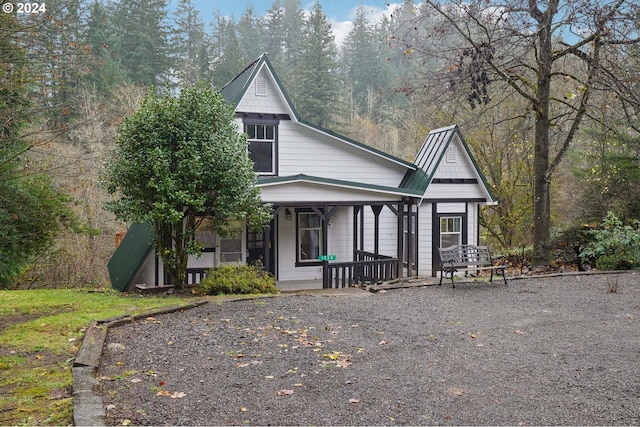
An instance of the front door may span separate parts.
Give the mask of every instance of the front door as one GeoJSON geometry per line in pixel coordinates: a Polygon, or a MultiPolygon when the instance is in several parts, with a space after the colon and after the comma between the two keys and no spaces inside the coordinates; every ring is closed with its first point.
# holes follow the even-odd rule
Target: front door
{"type": "Polygon", "coordinates": [[[268,271],[275,275],[275,260],[274,256],[273,227],[269,227],[261,231],[251,231],[247,230],[246,234],[247,238],[246,240],[247,252],[247,264],[254,264],[257,262],[261,263],[268,271]],[[266,254],[265,249],[265,245],[268,245],[269,257],[268,263],[265,258],[266,254]],[[270,237],[268,240],[264,237],[270,237]],[[269,233],[268,236],[264,233],[269,233]]]}

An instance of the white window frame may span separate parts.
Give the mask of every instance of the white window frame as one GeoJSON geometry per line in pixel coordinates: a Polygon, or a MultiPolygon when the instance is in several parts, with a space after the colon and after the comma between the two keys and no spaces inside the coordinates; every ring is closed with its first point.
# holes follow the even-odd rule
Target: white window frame
{"type": "Polygon", "coordinates": [[[451,246],[451,245],[443,246],[443,236],[458,236],[457,243],[453,243],[458,245],[462,244],[463,232],[462,234],[463,221],[463,217],[456,215],[448,215],[446,216],[441,216],[439,222],[439,243],[441,248],[451,246]],[[454,228],[453,230],[449,230],[451,224],[454,228]],[[458,226],[458,230],[455,230],[457,224],[458,226]],[[443,225],[447,225],[444,228],[443,225]]]}
{"type": "MultiPolygon", "coordinates": [[[[301,264],[316,263],[320,262],[318,256],[322,255],[323,247],[323,226],[324,226],[322,217],[313,211],[303,211],[301,212],[297,212],[297,245],[296,254],[297,262],[301,264]],[[317,230],[318,239],[317,244],[317,254],[310,254],[316,256],[304,259],[302,258],[302,244],[303,232],[308,231],[317,230]],[[318,218],[319,222],[319,227],[302,227],[301,217],[306,215],[307,216],[314,216],[318,218]]],[[[306,224],[310,223],[308,220],[306,224]]]]}

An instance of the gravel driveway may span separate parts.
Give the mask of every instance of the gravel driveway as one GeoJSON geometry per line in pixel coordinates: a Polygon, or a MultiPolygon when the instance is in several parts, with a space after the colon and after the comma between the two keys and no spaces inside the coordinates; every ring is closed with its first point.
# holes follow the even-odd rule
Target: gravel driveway
{"type": "Polygon", "coordinates": [[[429,286],[337,297],[298,295],[208,304],[187,311],[166,314],[110,329],[98,374],[109,424],[185,425],[640,425],[640,274],[626,273],[610,275],[571,275],[510,281],[509,285],[468,283],[451,286],[429,286]],[[617,284],[617,293],[608,289],[617,284]]]}

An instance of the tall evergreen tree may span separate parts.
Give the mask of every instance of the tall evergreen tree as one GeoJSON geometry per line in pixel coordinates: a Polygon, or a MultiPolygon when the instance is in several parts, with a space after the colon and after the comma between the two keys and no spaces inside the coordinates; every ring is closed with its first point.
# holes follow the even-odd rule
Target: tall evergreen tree
{"type": "Polygon", "coordinates": [[[300,61],[294,69],[297,78],[293,85],[294,90],[293,97],[296,107],[304,119],[320,126],[331,128],[335,123],[333,113],[337,106],[338,94],[338,81],[337,77],[336,48],[331,26],[323,12],[320,3],[316,2],[312,11],[307,20],[300,45],[301,49],[300,61]]]}
{"type": "Polygon", "coordinates": [[[76,84],[89,70],[88,65],[90,56],[82,37],[82,30],[86,24],[83,6],[84,2],[80,0],[61,0],[51,4],[46,16],[40,13],[23,18],[25,25],[32,31],[25,31],[20,41],[23,48],[30,52],[32,75],[39,81],[33,88],[37,103],[46,111],[48,129],[62,131],[66,129],[74,110],[76,84]]]}
{"type": "Polygon", "coordinates": [[[117,52],[123,69],[132,83],[150,86],[157,86],[169,81],[170,71],[174,67],[169,47],[169,26],[167,20],[167,0],[122,0],[115,6],[114,21],[115,26],[120,36],[119,41],[114,48],[117,52]]]}
{"type": "Polygon", "coordinates": [[[202,78],[202,61],[204,37],[204,26],[199,12],[191,0],[182,0],[178,4],[175,14],[175,29],[172,41],[172,50],[177,59],[177,69],[179,77],[183,84],[193,84],[202,78]]]}
{"type": "Polygon", "coordinates": [[[263,19],[257,16],[255,12],[255,8],[250,4],[245,10],[238,23],[236,26],[240,46],[246,58],[254,59],[261,55],[264,51],[266,47],[265,40],[265,36],[263,32],[264,24],[263,19]]]}
{"type": "Polygon", "coordinates": [[[92,55],[88,73],[83,77],[83,81],[88,82],[95,85],[98,90],[103,93],[121,83],[125,80],[125,75],[121,68],[118,60],[114,55],[113,47],[119,44],[119,36],[113,25],[109,9],[103,5],[100,1],[96,0],[88,6],[88,12],[89,16],[83,36],[86,44],[92,55]]]}
{"type": "Polygon", "coordinates": [[[298,63],[298,59],[302,50],[301,45],[301,41],[305,24],[304,13],[302,9],[300,0],[283,0],[284,18],[283,24],[284,32],[284,44],[283,48],[285,57],[285,62],[289,68],[295,67],[298,63]]]}
{"type": "Polygon", "coordinates": [[[276,64],[279,64],[284,57],[285,35],[285,30],[284,23],[285,19],[284,10],[280,1],[281,0],[274,0],[270,8],[266,13],[264,21],[265,40],[266,38],[265,51],[269,56],[271,62],[276,68],[276,64]]]}
{"type": "Polygon", "coordinates": [[[222,87],[240,72],[247,64],[248,60],[244,55],[240,47],[233,18],[227,19],[218,12],[214,15],[214,20],[211,25],[213,29],[211,40],[210,55],[213,66],[211,73],[211,81],[218,87],[222,87]]]}
{"type": "Polygon", "coordinates": [[[0,281],[0,288],[9,287],[15,277],[30,262],[31,257],[48,249],[57,234],[65,225],[70,224],[73,215],[68,206],[68,198],[54,189],[45,175],[36,173],[30,170],[25,160],[25,155],[36,143],[27,140],[23,133],[43,112],[32,102],[41,100],[32,98],[32,83],[41,78],[39,68],[33,76],[32,59],[27,57],[26,52],[22,44],[31,31],[21,26],[15,18],[8,14],[0,14],[0,281]]]}
{"type": "Polygon", "coordinates": [[[375,27],[370,24],[366,17],[366,9],[362,4],[358,9],[353,28],[347,36],[342,47],[341,56],[341,71],[347,87],[351,89],[351,96],[355,103],[354,109],[356,113],[369,119],[373,119],[377,115],[376,106],[381,105],[383,92],[389,85],[388,75],[381,57],[380,43],[376,38],[375,27]]]}

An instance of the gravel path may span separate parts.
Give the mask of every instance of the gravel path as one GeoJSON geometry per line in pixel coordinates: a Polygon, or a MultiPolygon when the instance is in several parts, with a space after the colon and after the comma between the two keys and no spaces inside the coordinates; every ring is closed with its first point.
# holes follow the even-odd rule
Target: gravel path
{"type": "Polygon", "coordinates": [[[456,288],[431,286],[336,297],[296,295],[204,305],[191,310],[165,315],[110,329],[98,374],[109,424],[192,425],[640,425],[640,274],[627,273],[614,275],[585,275],[513,280],[509,285],[459,284],[456,288]],[[618,283],[618,292],[609,293],[609,286],[618,283]]]}

